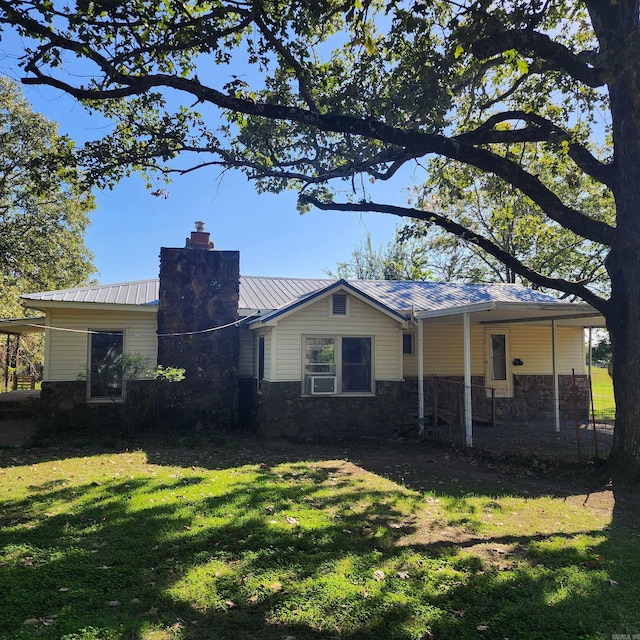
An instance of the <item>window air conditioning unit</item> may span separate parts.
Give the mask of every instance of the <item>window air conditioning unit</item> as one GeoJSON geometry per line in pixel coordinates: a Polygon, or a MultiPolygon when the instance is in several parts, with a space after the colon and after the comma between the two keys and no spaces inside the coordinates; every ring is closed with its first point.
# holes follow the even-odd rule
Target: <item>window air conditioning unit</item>
{"type": "Polygon", "coordinates": [[[312,395],[333,394],[336,392],[336,376],[310,376],[310,392],[312,395]]]}

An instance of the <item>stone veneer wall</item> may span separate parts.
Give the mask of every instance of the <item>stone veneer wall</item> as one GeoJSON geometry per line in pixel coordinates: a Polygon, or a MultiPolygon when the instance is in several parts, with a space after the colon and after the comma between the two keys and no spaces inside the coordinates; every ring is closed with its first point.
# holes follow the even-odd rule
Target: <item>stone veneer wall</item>
{"type": "Polygon", "coordinates": [[[260,398],[262,397],[257,391],[257,382],[256,378],[240,378],[239,383],[239,425],[249,430],[254,430],[257,426],[257,415],[260,398]]]}
{"type": "Polygon", "coordinates": [[[164,423],[175,425],[228,428],[238,423],[238,388],[239,328],[233,325],[220,330],[192,335],[162,337],[162,334],[196,332],[233,323],[238,319],[239,279],[239,251],[219,251],[197,248],[161,248],[158,326],[158,365],[182,367],[186,370],[185,379],[161,396],[166,409],[163,413],[164,423]]]}
{"type": "Polygon", "coordinates": [[[45,430],[72,430],[80,428],[86,428],[92,431],[105,431],[117,433],[132,433],[137,430],[156,427],[157,407],[156,401],[157,385],[151,380],[131,380],[126,383],[125,399],[112,401],[107,399],[101,402],[87,402],[87,383],[83,381],[56,381],[42,382],[40,401],[42,409],[41,421],[45,430]]]}
{"type": "MultiPolygon", "coordinates": [[[[513,375],[513,397],[504,398],[496,397],[495,402],[496,420],[511,420],[548,419],[554,416],[553,375],[513,375]]],[[[433,384],[437,386],[437,398],[439,413],[439,419],[451,424],[463,421],[463,402],[464,380],[462,376],[424,378],[425,413],[432,416],[433,394],[433,384]]],[[[492,422],[492,401],[485,388],[483,376],[472,376],[472,411],[474,420],[492,422]]],[[[564,419],[574,419],[574,407],[572,389],[572,375],[559,375],[560,417],[564,419]]],[[[575,375],[578,416],[582,419],[588,419],[590,410],[589,381],[586,375],[575,375]]],[[[412,402],[417,405],[417,378],[411,378],[406,381],[412,392],[412,402]]]]}
{"type": "MultiPolygon", "coordinates": [[[[376,381],[376,396],[353,396],[317,397],[301,396],[300,382],[277,383],[262,381],[262,394],[255,393],[255,380],[246,386],[242,401],[247,409],[247,415],[254,415],[258,431],[266,437],[289,437],[301,440],[362,437],[387,437],[406,429],[412,430],[417,416],[417,378],[398,382],[376,381]]],[[[514,398],[496,398],[496,419],[501,421],[553,418],[553,376],[514,376],[514,398]]],[[[425,378],[425,413],[432,416],[432,379],[438,386],[439,420],[451,424],[463,424],[463,377],[449,377],[445,378],[425,378]]],[[[492,414],[491,398],[487,398],[482,376],[473,376],[472,402],[474,419],[490,422],[492,414]]],[[[559,376],[560,410],[562,419],[573,419],[572,376],[559,376]]],[[[589,414],[589,390],[587,376],[576,376],[579,418],[586,419],[589,414]]]]}
{"type": "Polygon", "coordinates": [[[376,381],[376,395],[368,396],[346,396],[324,397],[301,396],[301,386],[299,382],[284,382],[276,383],[263,381],[256,417],[259,432],[266,437],[288,437],[301,440],[353,438],[358,437],[389,437],[407,422],[407,408],[410,394],[404,381],[376,381]]]}
{"type": "Polygon", "coordinates": [[[54,381],[49,382],[43,381],[41,387],[40,400],[45,411],[49,414],[70,414],[76,407],[87,404],[87,383],[84,381],[54,381]]]}

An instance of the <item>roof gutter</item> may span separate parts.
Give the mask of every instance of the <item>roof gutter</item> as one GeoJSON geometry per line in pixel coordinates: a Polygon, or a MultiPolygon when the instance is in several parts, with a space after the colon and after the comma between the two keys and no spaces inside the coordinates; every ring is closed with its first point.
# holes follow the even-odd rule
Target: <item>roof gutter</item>
{"type": "Polygon", "coordinates": [[[150,313],[157,313],[158,309],[158,304],[148,304],[150,303],[140,304],[112,303],[81,302],[41,300],[36,300],[25,298],[21,298],[22,303],[25,307],[37,309],[45,312],[49,309],[76,309],[114,311],[138,311],[150,313]]]}

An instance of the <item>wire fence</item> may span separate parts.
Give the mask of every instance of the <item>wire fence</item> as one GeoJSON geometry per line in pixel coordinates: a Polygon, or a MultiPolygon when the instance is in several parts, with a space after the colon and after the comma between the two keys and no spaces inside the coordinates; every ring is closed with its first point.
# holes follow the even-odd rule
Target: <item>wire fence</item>
{"type": "MultiPolygon", "coordinates": [[[[556,418],[556,406],[553,388],[548,384],[518,384],[506,389],[492,389],[482,384],[472,383],[472,447],[495,452],[584,460],[607,457],[612,445],[615,413],[615,402],[612,394],[594,394],[588,376],[562,376],[559,388],[559,416],[556,418]]],[[[461,380],[434,377],[425,381],[425,408],[424,431],[425,437],[465,447],[467,441],[464,413],[464,384],[461,380]]]]}

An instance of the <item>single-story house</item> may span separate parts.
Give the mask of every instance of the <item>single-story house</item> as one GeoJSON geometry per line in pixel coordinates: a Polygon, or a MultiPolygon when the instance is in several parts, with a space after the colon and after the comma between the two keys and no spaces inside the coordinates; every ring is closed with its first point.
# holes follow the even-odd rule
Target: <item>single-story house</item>
{"type": "MultiPolygon", "coordinates": [[[[473,421],[502,420],[548,417],[556,422],[571,417],[577,405],[586,418],[588,404],[584,328],[605,326],[602,316],[587,303],[569,303],[516,284],[481,284],[286,278],[239,276],[239,252],[215,250],[201,222],[182,248],[162,248],[159,279],[22,295],[24,306],[44,312],[45,358],[42,388],[42,401],[60,407],[126,400],[126,384],[107,366],[123,353],[143,356],[151,369],[157,365],[184,367],[187,378],[176,386],[170,411],[186,410],[211,424],[252,426],[263,434],[302,438],[389,435],[402,424],[428,425],[435,421],[458,421],[466,427],[466,444],[472,444],[473,421]]],[[[20,332],[20,321],[6,321],[0,330],[20,332]]]]}

